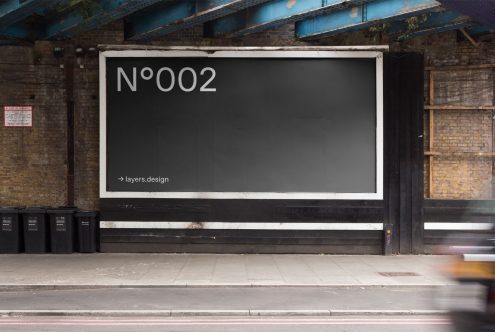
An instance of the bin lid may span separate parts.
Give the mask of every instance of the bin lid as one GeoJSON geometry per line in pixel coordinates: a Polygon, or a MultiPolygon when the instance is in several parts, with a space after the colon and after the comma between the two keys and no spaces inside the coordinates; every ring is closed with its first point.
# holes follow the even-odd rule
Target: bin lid
{"type": "Polygon", "coordinates": [[[46,213],[46,211],[47,207],[36,206],[34,207],[30,207],[20,210],[20,213],[27,214],[28,214],[32,213],[30,214],[46,213]]]}
{"type": "Polygon", "coordinates": [[[57,208],[53,208],[47,209],[47,213],[52,214],[72,214],[76,212],[77,210],[77,208],[64,207],[61,207],[57,208]]]}
{"type": "Polygon", "coordinates": [[[19,209],[16,207],[9,207],[5,206],[7,207],[0,207],[0,213],[3,214],[15,214],[19,213],[19,209]]]}
{"type": "Polygon", "coordinates": [[[98,212],[96,211],[79,211],[75,213],[76,217],[92,217],[96,218],[98,216],[98,212]]]}

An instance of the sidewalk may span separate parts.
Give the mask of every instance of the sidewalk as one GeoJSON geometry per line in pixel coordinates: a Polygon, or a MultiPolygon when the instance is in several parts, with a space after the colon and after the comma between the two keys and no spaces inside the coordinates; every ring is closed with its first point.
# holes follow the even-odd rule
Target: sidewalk
{"type": "Polygon", "coordinates": [[[230,286],[441,286],[454,283],[440,274],[438,269],[450,259],[444,256],[417,256],[325,255],[222,255],[200,254],[83,254],[61,255],[22,255],[0,255],[0,289],[6,290],[23,289],[57,289],[115,287],[203,287],[230,286]]]}

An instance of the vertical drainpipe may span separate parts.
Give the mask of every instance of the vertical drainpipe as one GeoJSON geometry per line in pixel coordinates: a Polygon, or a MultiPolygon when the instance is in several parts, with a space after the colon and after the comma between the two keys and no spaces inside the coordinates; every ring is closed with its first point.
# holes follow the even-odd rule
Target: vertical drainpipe
{"type": "MultiPolygon", "coordinates": [[[[67,197],[66,206],[74,206],[74,198],[75,194],[74,183],[74,161],[75,157],[74,150],[74,62],[73,55],[72,54],[65,56],[65,86],[66,94],[67,128],[66,127],[67,133],[67,197]]],[[[69,48],[72,52],[72,48],[69,48]]]]}

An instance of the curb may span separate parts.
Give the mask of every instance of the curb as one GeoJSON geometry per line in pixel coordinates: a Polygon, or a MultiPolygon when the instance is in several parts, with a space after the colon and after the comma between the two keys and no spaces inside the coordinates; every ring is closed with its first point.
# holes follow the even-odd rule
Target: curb
{"type": "Polygon", "coordinates": [[[87,317],[180,317],[203,316],[247,316],[251,317],[262,316],[406,316],[415,315],[419,316],[440,315],[444,315],[449,312],[445,310],[346,310],[249,310],[244,310],[0,310],[0,317],[23,317],[42,316],[87,317]]]}
{"type": "Polygon", "coordinates": [[[322,288],[326,287],[331,288],[387,288],[395,289],[400,288],[416,288],[420,287],[427,288],[436,288],[454,286],[457,284],[411,284],[397,285],[375,284],[175,284],[153,285],[138,285],[130,284],[108,285],[61,285],[39,284],[31,284],[21,285],[17,284],[9,285],[0,285],[0,292],[30,291],[45,290],[80,290],[103,289],[146,288],[285,288],[322,288]]]}

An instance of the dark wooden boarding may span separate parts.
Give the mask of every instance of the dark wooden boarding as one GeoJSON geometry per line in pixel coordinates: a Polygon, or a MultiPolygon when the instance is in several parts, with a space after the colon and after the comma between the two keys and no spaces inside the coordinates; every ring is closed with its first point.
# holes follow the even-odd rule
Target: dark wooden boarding
{"type": "MultiPolygon", "coordinates": [[[[425,200],[424,207],[424,223],[432,222],[441,223],[486,223],[493,224],[495,221],[495,201],[489,200],[425,200]]],[[[485,230],[425,230],[424,240],[426,253],[444,253],[444,246],[451,245],[468,245],[475,244],[488,235],[489,231],[485,230]]]]}
{"type": "MultiPolygon", "coordinates": [[[[235,222],[319,222],[330,223],[383,222],[390,226],[393,233],[388,253],[424,253],[422,220],[423,214],[423,74],[424,70],[423,55],[415,53],[386,53],[384,60],[384,200],[377,201],[321,200],[206,200],[184,199],[100,199],[101,221],[212,221],[235,222]]],[[[382,231],[284,231],[262,230],[215,230],[195,229],[179,230],[131,229],[103,229],[101,233],[101,251],[114,252],[175,252],[258,253],[318,253],[379,254],[383,252],[384,237],[382,231]]]]}

